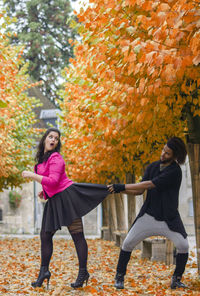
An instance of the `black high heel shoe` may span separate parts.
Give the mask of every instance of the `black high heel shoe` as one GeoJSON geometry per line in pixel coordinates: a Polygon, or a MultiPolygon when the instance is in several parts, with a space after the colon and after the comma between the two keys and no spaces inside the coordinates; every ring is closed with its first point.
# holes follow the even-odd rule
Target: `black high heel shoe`
{"type": "Polygon", "coordinates": [[[43,283],[44,280],[47,279],[47,291],[49,288],[49,283],[51,275],[50,271],[49,271],[47,266],[41,266],[41,267],[38,277],[36,281],[31,283],[31,286],[35,288],[36,287],[41,287],[43,283]]]}
{"type": "Polygon", "coordinates": [[[83,286],[84,282],[86,282],[86,286],[87,285],[89,277],[90,276],[88,272],[85,268],[80,268],[79,271],[78,276],[75,282],[73,283],[71,283],[71,287],[74,288],[78,288],[83,286]]]}

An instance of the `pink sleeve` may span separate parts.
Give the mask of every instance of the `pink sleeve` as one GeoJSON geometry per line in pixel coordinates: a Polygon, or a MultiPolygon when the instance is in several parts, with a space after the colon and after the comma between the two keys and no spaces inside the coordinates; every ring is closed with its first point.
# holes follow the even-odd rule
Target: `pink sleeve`
{"type": "Polygon", "coordinates": [[[41,184],[44,185],[51,186],[55,186],[59,183],[60,177],[64,170],[65,166],[64,160],[63,159],[60,154],[56,153],[51,155],[49,159],[49,175],[47,176],[43,176],[41,184]]]}

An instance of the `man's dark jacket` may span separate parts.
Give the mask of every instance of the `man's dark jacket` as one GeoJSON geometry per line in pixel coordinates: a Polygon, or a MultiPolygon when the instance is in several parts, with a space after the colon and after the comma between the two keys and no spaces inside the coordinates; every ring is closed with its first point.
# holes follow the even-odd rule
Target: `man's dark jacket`
{"type": "Polygon", "coordinates": [[[182,172],[180,167],[177,162],[173,162],[168,166],[162,170],[160,170],[161,161],[157,161],[150,164],[147,168],[144,174],[142,181],[151,181],[157,187],[147,190],[147,194],[146,199],[135,221],[146,213],[152,216],[157,220],[166,222],[170,230],[181,233],[185,239],[187,236],[186,232],[178,210],[179,196],[179,191],[181,183],[182,177],[182,172]]]}

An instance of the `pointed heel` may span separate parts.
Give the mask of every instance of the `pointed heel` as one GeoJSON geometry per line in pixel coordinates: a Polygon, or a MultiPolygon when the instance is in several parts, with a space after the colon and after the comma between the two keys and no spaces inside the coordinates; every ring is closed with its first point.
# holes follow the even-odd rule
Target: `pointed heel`
{"type": "Polygon", "coordinates": [[[31,286],[35,288],[37,287],[41,287],[45,279],[47,279],[47,289],[49,289],[49,283],[51,275],[50,270],[49,272],[48,267],[44,266],[42,266],[39,273],[38,277],[36,281],[31,283],[31,286]]]}
{"type": "Polygon", "coordinates": [[[47,290],[49,290],[49,286],[50,278],[47,278],[47,290]]]}
{"type": "Polygon", "coordinates": [[[83,287],[83,285],[85,282],[87,286],[87,284],[89,279],[89,277],[90,276],[87,270],[86,269],[82,269],[82,267],[79,271],[78,276],[75,282],[71,284],[72,289],[73,288],[76,288],[83,287]]]}

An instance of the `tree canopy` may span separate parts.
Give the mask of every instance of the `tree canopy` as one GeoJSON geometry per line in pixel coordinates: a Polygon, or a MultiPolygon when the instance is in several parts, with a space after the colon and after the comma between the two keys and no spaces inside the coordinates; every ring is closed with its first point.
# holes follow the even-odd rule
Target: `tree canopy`
{"type": "MultiPolygon", "coordinates": [[[[21,171],[23,170],[32,164],[32,147],[34,140],[35,131],[32,127],[35,122],[35,115],[32,109],[37,106],[38,103],[36,99],[28,97],[25,90],[29,87],[31,87],[28,76],[25,73],[27,69],[27,65],[22,58],[22,48],[18,46],[11,46],[8,39],[4,33],[0,33],[0,129],[0,143],[1,147],[0,152],[0,190],[7,188],[10,186],[17,186],[24,182],[24,180],[21,176],[21,171]]],[[[6,28],[11,21],[10,19],[4,17],[5,12],[1,12],[0,17],[2,27],[6,28]]]]}
{"type": "Polygon", "coordinates": [[[60,83],[61,76],[60,71],[68,64],[69,58],[73,56],[73,49],[67,40],[70,38],[74,39],[75,33],[73,29],[69,27],[68,20],[69,18],[73,18],[71,5],[69,0],[19,0],[6,0],[5,3],[9,15],[17,18],[16,25],[12,25],[12,26],[17,34],[11,38],[12,44],[25,45],[25,48],[23,54],[25,61],[29,62],[28,71],[29,74],[34,81],[43,81],[43,91],[50,100],[55,100],[60,83]]]}
{"type": "MultiPolygon", "coordinates": [[[[63,127],[65,131],[65,139],[64,152],[69,162],[69,173],[73,178],[94,181],[104,181],[114,175],[120,179],[125,177],[125,173],[134,171],[139,175],[144,164],[158,158],[161,148],[168,137],[175,135],[183,137],[188,131],[187,118],[189,114],[193,120],[200,115],[199,106],[200,102],[199,97],[200,75],[199,67],[200,57],[200,40],[199,17],[200,13],[198,1],[189,0],[167,1],[146,1],[134,0],[112,1],[90,0],[92,5],[85,10],[81,10],[78,16],[79,22],[78,31],[82,38],[82,42],[75,42],[75,58],[70,60],[71,66],[65,69],[64,75],[66,82],[61,94],[64,100],[61,106],[63,110],[63,127]]],[[[71,26],[77,26],[73,22],[71,26]]]]}

